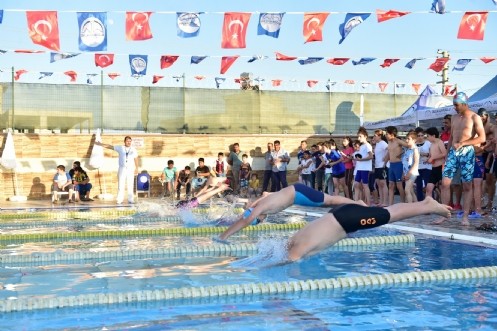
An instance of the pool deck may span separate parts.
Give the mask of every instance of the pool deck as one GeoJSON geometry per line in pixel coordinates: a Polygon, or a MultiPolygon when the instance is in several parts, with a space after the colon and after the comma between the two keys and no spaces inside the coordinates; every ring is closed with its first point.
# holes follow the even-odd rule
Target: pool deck
{"type": "MultiPolygon", "coordinates": [[[[431,224],[438,217],[433,215],[427,215],[422,217],[412,218],[397,222],[385,226],[391,228],[409,232],[444,238],[448,240],[455,240],[469,242],[489,246],[493,246],[497,247],[497,232],[487,232],[475,229],[483,223],[488,223],[497,224],[497,212],[491,213],[479,219],[470,220],[471,226],[462,226],[460,221],[454,213],[450,220],[439,225],[431,224]]],[[[2,211],[16,211],[53,210],[61,210],[87,208],[132,208],[137,206],[125,203],[117,206],[114,200],[99,200],[95,199],[94,201],[73,203],[67,203],[67,200],[58,204],[53,204],[48,200],[30,200],[22,202],[18,202],[4,201],[0,202],[0,207],[2,211]]],[[[289,213],[318,217],[328,211],[328,209],[313,207],[304,207],[294,205],[285,211],[289,213]]],[[[146,201],[159,201],[159,198],[139,198],[136,203],[146,201]]]]}

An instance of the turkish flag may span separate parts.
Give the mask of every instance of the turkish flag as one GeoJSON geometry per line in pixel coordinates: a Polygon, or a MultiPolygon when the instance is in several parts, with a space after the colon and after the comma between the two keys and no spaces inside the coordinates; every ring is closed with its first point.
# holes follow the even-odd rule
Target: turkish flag
{"type": "Polygon", "coordinates": [[[21,69],[22,70],[18,70],[15,72],[15,76],[14,78],[16,81],[19,80],[21,75],[28,72],[27,70],[21,69]]]}
{"type": "Polygon", "coordinates": [[[165,77],[164,76],[156,75],[155,76],[154,74],[152,83],[155,84],[161,79],[165,77]]]}
{"type": "Polygon", "coordinates": [[[436,72],[440,72],[444,67],[449,60],[449,58],[447,57],[443,57],[441,58],[437,58],[434,63],[431,64],[429,68],[430,69],[434,70],[436,72]]]}
{"type": "Polygon", "coordinates": [[[64,73],[64,74],[70,77],[70,82],[75,82],[77,78],[77,73],[73,71],[67,71],[65,72],[64,73]]]}
{"type": "Polygon", "coordinates": [[[252,13],[229,12],[224,13],[224,22],[222,32],[222,41],[221,48],[246,48],[246,43],[245,39],[247,27],[252,13]]]}
{"type": "Polygon", "coordinates": [[[322,41],[322,29],[325,22],[329,14],[330,13],[304,13],[303,34],[305,42],[322,41]]]}
{"type": "Polygon", "coordinates": [[[145,40],[153,38],[151,31],[149,20],[153,12],[126,12],[126,40],[145,40]]]}
{"type": "Polygon", "coordinates": [[[104,68],[109,66],[113,64],[114,58],[114,54],[106,54],[96,53],[95,56],[95,65],[99,67],[104,68]]]}
{"type": "Polygon", "coordinates": [[[220,73],[223,74],[224,74],[239,57],[240,56],[223,56],[221,62],[221,68],[220,73]]]}
{"type": "Polygon", "coordinates": [[[388,83],[380,82],[379,81],[378,85],[380,89],[381,92],[384,92],[385,88],[387,87],[388,83]]]}
{"type": "Polygon", "coordinates": [[[379,65],[383,68],[389,67],[396,62],[400,60],[398,59],[385,59],[383,64],[379,65]]]}
{"type": "Polygon", "coordinates": [[[272,86],[280,86],[282,81],[283,80],[272,80],[272,86]]]}
{"type": "Polygon", "coordinates": [[[421,84],[417,83],[412,83],[412,86],[416,94],[419,94],[419,90],[421,86],[421,84]]]}
{"type": "Polygon", "coordinates": [[[349,58],[331,58],[327,60],[327,63],[335,65],[342,65],[349,61],[351,59],[349,58]]]}
{"type": "Polygon", "coordinates": [[[59,51],[60,47],[58,23],[57,12],[55,11],[26,11],[27,20],[28,28],[29,35],[33,42],[33,43],[41,45],[47,48],[55,51],[59,51]]]}
{"type": "Polygon", "coordinates": [[[308,80],[307,83],[308,86],[312,88],[313,87],[319,82],[316,80],[308,80]]]}
{"type": "Polygon", "coordinates": [[[45,53],[45,51],[37,50],[29,50],[17,49],[19,50],[14,50],[15,53],[23,53],[30,54],[45,53]]]}
{"type": "Polygon", "coordinates": [[[454,88],[452,88],[452,85],[446,85],[444,88],[444,95],[447,96],[454,96],[457,92],[457,85],[454,86],[454,88]]]}
{"type": "Polygon", "coordinates": [[[161,56],[160,63],[161,69],[163,69],[171,67],[176,61],[179,57],[180,56],[176,56],[165,55],[161,56]]]}
{"type": "Polygon", "coordinates": [[[398,18],[408,14],[411,12],[404,12],[392,10],[386,11],[380,10],[378,10],[376,11],[378,23],[386,21],[394,18],[398,18]]]}
{"type": "Polygon", "coordinates": [[[112,79],[113,80],[117,77],[121,76],[120,75],[119,73],[108,73],[108,77],[112,79]]]}
{"type": "Polygon", "coordinates": [[[353,80],[345,80],[344,83],[347,84],[351,84],[351,85],[355,84],[355,81],[353,80]]]}
{"type": "Polygon", "coordinates": [[[283,55],[283,54],[277,52],[275,53],[276,55],[276,60],[283,61],[290,61],[295,60],[298,58],[296,57],[283,55]]]}
{"type": "Polygon", "coordinates": [[[493,57],[483,57],[479,59],[486,64],[487,64],[495,60],[497,58],[493,57]]]}
{"type": "Polygon", "coordinates": [[[482,40],[484,39],[484,35],[487,17],[488,17],[488,12],[466,12],[461,20],[457,37],[459,39],[482,40]]]}
{"type": "Polygon", "coordinates": [[[205,76],[201,75],[195,75],[194,78],[198,80],[202,80],[206,78],[205,76]]]}

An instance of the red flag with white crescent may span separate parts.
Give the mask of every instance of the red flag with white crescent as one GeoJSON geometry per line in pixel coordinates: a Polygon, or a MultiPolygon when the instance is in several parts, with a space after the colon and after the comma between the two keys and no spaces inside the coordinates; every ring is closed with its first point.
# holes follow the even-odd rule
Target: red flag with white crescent
{"type": "Polygon", "coordinates": [[[22,70],[18,70],[15,72],[15,76],[14,78],[16,81],[19,80],[21,75],[28,72],[27,70],[21,69],[22,70]]]}
{"type": "Polygon", "coordinates": [[[488,12],[466,12],[461,20],[457,37],[459,39],[482,40],[484,39],[484,35],[487,17],[488,17],[488,12]]]}
{"type": "Polygon", "coordinates": [[[278,80],[272,80],[272,86],[276,87],[281,85],[282,80],[276,79],[278,80]]]}
{"type": "Polygon", "coordinates": [[[64,73],[64,74],[70,77],[70,82],[75,82],[77,78],[77,73],[74,71],[67,71],[65,72],[64,73]]]}
{"type": "Polygon", "coordinates": [[[323,12],[321,13],[304,13],[303,34],[305,42],[322,41],[322,29],[326,20],[330,13],[323,12]]]}
{"type": "Polygon", "coordinates": [[[114,58],[114,54],[108,54],[96,53],[95,56],[95,65],[99,67],[104,68],[109,66],[113,64],[114,58]]]}
{"type": "Polygon", "coordinates": [[[277,52],[276,53],[276,60],[283,61],[292,61],[297,59],[297,57],[293,56],[287,56],[281,53],[277,52]]]}
{"type": "Polygon", "coordinates": [[[176,62],[179,57],[179,56],[162,55],[160,61],[160,65],[161,69],[169,68],[170,67],[176,62]]]}
{"type": "Polygon", "coordinates": [[[307,83],[307,85],[311,88],[315,86],[318,82],[317,80],[308,80],[307,83]]]}
{"type": "Polygon", "coordinates": [[[108,73],[108,77],[112,79],[113,80],[121,75],[118,73],[108,73]]]}
{"type": "Polygon", "coordinates": [[[221,48],[246,48],[246,33],[248,25],[251,15],[251,13],[231,12],[226,12],[224,15],[224,22],[222,32],[222,41],[221,48]]]}
{"type": "Polygon", "coordinates": [[[440,72],[444,67],[449,60],[449,58],[447,57],[443,57],[441,58],[437,58],[434,63],[431,64],[429,68],[430,69],[434,70],[436,72],[440,72]]]}
{"type": "Polygon", "coordinates": [[[126,40],[132,41],[141,40],[147,40],[153,38],[149,22],[150,17],[152,14],[152,12],[126,12],[126,40]]]}
{"type": "Polygon", "coordinates": [[[334,65],[342,65],[349,61],[351,59],[349,58],[331,58],[327,60],[327,63],[334,65]]]}
{"type": "Polygon", "coordinates": [[[240,56],[223,56],[221,62],[221,68],[220,73],[223,74],[224,74],[239,57],[240,56]]]}
{"type": "Polygon", "coordinates": [[[398,59],[385,59],[383,63],[383,64],[379,65],[383,68],[390,67],[390,66],[400,60],[398,59]]]}
{"type": "Polygon", "coordinates": [[[493,57],[483,57],[479,59],[486,64],[487,64],[495,60],[497,58],[493,57]]]}
{"type": "Polygon", "coordinates": [[[33,42],[34,43],[55,51],[60,51],[59,33],[57,11],[26,11],[28,29],[29,35],[33,42]]]}
{"type": "Polygon", "coordinates": [[[401,17],[406,15],[410,13],[411,12],[405,12],[393,10],[386,11],[377,9],[376,13],[377,15],[377,19],[378,23],[379,23],[392,19],[401,17]]]}
{"type": "Polygon", "coordinates": [[[152,83],[155,84],[161,79],[165,77],[163,76],[159,75],[155,75],[154,74],[152,83]]]}

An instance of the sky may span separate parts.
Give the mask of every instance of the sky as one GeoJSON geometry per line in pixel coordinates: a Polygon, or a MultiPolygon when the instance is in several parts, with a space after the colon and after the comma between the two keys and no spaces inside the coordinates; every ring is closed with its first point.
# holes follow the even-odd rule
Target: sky
{"type": "Polygon", "coordinates": [[[226,81],[220,88],[237,88],[234,78],[244,71],[264,79],[262,89],[279,90],[326,91],[327,80],[338,82],[331,91],[344,92],[379,92],[378,83],[385,82],[389,84],[384,93],[393,93],[394,83],[406,83],[406,88],[396,89],[396,93],[413,93],[411,83],[433,84],[441,80],[437,73],[427,68],[437,57],[437,50],[448,50],[451,58],[448,84],[458,84],[458,90],[472,94],[497,74],[497,60],[486,65],[479,57],[497,57],[497,7],[492,0],[446,0],[448,14],[441,15],[430,12],[432,0],[395,1],[391,0],[337,0],[217,1],[169,0],[156,1],[100,0],[53,0],[49,1],[19,0],[14,1],[0,0],[0,9],[4,9],[3,22],[0,26],[0,49],[7,50],[24,49],[48,51],[43,54],[21,54],[10,52],[0,55],[0,81],[10,81],[12,68],[28,70],[18,82],[69,83],[69,78],[61,73],[70,70],[78,72],[77,84],[86,84],[86,74],[104,72],[104,85],[182,86],[174,77],[184,75],[186,87],[215,88],[214,77],[225,77],[226,81]],[[117,54],[113,65],[102,69],[94,65],[94,53],[85,52],[76,57],[50,63],[50,51],[42,46],[33,44],[28,35],[25,10],[58,10],[61,52],[81,52],[78,48],[78,34],[77,11],[106,11],[108,22],[108,53],[117,54]],[[221,49],[221,35],[224,11],[252,12],[248,27],[245,49],[221,49]],[[125,15],[126,11],[155,11],[150,20],[153,38],[146,41],[125,41],[125,15]],[[465,11],[489,11],[484,41],[457,39],[459,24],[465,11]],[[323,41],[304,43],[303,33],[303,12],[332,12],[323,27],[323,41]],[[199,36],[194,38],[181,38],[176,35],[176,12],[203,12],[199,36]],[[285,12],[279,38],[257,35],[259,12],[285,12]],[[348,35],[344,42],[340,44],[339,26],[344,20],[346,13],[368,12],[373,14],[348,35]],[[128,54],[148,55],[147,77],[131,78],[128,54]],[[275,52],[298,57],[325,57],[324,61],[302,66],[298,62],[275,61],[275,52]],[[326,63],[327,58],[343,57],[358,60],[362,57],[374,57],[378,59],[366,65],[353,66],[351,61],[340,67],[326,63]],[[406,11],[413,13],[378,24],[375,13],[376,9],[406,11]],[[219,74],[221,57],[232,55],[241,55],[224,76],[219,74]],[[160,70],[160,55],[180,55],[178,61],[170,68],[160,70]],[[475,59],[461,72],[451,70],[457,59],[475,59]],[[385,58],[401,58],[388,69],[379,67],[385,58]],[[190,64],[190,57],[204,55],[210,56],[198,65],[190,64]],[[425,58],[412,69],[405,68],[405,64],[412,58],[425,58]],[[247,63],[248,59],[255,55],[267,55],[268,59],[247,63]],[[54,72],[53,76],[38,80],[39,72],[54,72]],[[165,76],[158,84],[152,85],[152,75],[165,76]],[[282,87],[272,87],[271,80],[282,79],[282,87]],[[106,74],[116,72],[122,75],[113,81],[106,74]],[[318,84],[312,88],[307,86],[307,80],[317,80],[318,84]],[[355,80],[355,85],[344,84],[344,80],[355,80]],[[206,76],[202,81],[193,76],[206,76]],[[364,89],[361,83],[371,83],[364,89]]]}

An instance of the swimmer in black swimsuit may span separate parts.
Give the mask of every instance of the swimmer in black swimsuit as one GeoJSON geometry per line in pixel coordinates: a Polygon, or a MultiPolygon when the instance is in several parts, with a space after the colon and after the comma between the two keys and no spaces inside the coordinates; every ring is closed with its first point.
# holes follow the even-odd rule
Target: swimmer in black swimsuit
{"type": "Polygon", "coordinates": [[[288,253],[288,261],[295,261],[307,256],[314,254],[328,247],[333,245],[340,240],[346,238],[347,233],[354,232],[358,230],[376,227],[408,218],[428,214],[436,214],[445,217],[449,217],[452,208],[445,205],[440,204],[431,198],[427,196],[424,201],[412,203],[399,203],[385,208],[377,207],[367,207],[347,204],[339,207],[319,218],[307,224],[304,228],[300,230],[289,240],[288,253]]]}
{"type": "Polygon", "coordinates": [[[255,219],[264,220],[263,216],[267,214],[277,213],[289,207],[294,204],[305,206],[323,207],[327,207],[335,205],[349,204],[364,205],[363,201],[356,201],[340,196],[332,196],[313,189],[300,183],[289,186],[277,192],[268,194],[260,198],[248,206],[252,208],[251,213],[244,219],[242,214],[239,220],[230,226],[225,232],[220,235],[218,239],[224,241],[233,234],[250,225],[255,219]]]}

